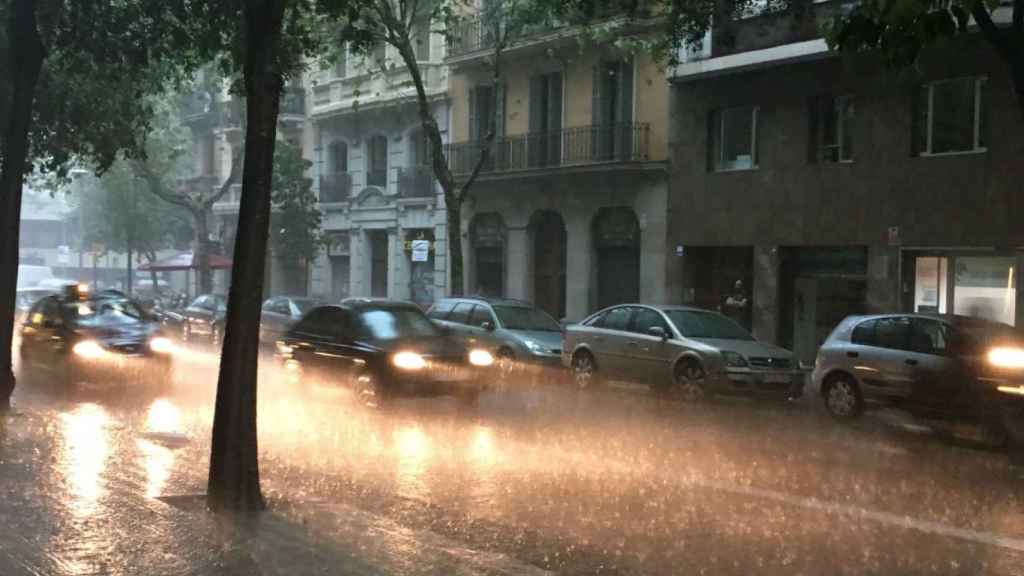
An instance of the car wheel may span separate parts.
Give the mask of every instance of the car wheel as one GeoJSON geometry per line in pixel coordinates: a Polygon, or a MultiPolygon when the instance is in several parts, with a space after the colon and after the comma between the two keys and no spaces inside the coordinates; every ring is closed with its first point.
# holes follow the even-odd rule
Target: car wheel
{"type": "Polygon", "coordinates": [[[593,357],[588,351],[580,351],[575,354],[572,363],[573,379],[577,388],[582,390],[594,387],[597,379],[597,368],[593,357]]]}
{"type": "Polygon", "coordinates": [[[830,379],[826,384],[823,393],[823,398],[826,409],[833,417],[842,420],[852,420],[857,418],[863,413],[863,399],[858,384],[851,377],[844,375],[839,375],[830,379]]]}
{"type": "Polygon", "coordinates": [[[356,379],[356,390],[360,403],[364,406],[377,409],[383,408],[386,402],[386,396],[378,378],[371,373],[367,372],[359,375],[356,379]]]}
{"type": "Polygon", "coordinates": [[[674,373],[674,384],[672,392],[682,400],[689,403],[696,403],[705,400],[708,395],[706,387],[706,374],[700,363],[694,360],[687,360],[677,364],[674,373]]]}

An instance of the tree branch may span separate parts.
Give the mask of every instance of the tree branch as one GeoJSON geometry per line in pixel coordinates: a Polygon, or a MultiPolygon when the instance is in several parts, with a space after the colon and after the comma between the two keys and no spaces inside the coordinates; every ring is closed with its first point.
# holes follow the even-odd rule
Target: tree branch
{"type": "Polygon", "coordinates": [[[490,156],[490,151],[495,138],[495,132],[492,128],[485,138],[481,152],[476,164],[468,177],[460,187],[455,197],[457,203],[460,204],[464,201],[472,185],[479,175],[490,156]]]}
{"type": "Polygon", "coordinates": [[[244,148],[242,148],[239,154],[236,154],[232,162],[230,173],[225,181],[221,185],[217,192],[205,201],[201,201],[204,209],[210,207],[221,199],[237,181],[240,175],[244,156],[244,148]]]}
{"type": "Polygon", "coordinates": [[[168,203],[191,210],[194,208],[193,204],[185,195],[178,193],[166,190],[159,176],[154,173],[148,163],[142,160],[136,160],[132,162],[134,174],[140,177],[146,181],[148,190],[162,200],[168,203]]]}

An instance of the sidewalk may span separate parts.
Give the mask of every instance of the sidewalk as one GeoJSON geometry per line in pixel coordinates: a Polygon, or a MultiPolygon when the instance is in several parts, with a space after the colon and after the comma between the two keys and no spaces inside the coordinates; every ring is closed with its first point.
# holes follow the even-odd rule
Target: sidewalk
{"type": "Polygon", "coordinates": [[[103,421],[80,409],[71,416],[43,406],[18,406],[16,414],[0,419],[0,524],[6,531],[0,542],[0,573],[4,576],[141,574],[146,576],[179,575],[311,575],[329,574],[488,575],[539,574],[544,572],[500,554],[476,552],[434,533],[410,530],[384,517],[335,502],[301,500],[301,487],[296,487],[284,498],[268,492],[269,510],[254,517],[229,521],[206,512],[200,492],[205,483],[203,460],[195,457],[205,446],[181,446],[180,439],[162,446],[159,438],[141,437],[127,422],[103,421]]]}

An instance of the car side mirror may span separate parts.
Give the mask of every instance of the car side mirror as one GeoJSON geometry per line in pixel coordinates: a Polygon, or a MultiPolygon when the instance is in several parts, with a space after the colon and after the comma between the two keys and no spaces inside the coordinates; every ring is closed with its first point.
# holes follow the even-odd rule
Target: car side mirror
{"type": "Polygon", "coordinates": [[[658,326],[650,326],[647,331],[649,335],[660,338],[663,342],[664,341],[668,340],[668,333],[662,327],[658,326]]]}
{"type": "Polygon", "coordinates": [[[487,331],[494,331],[495,327],[493,323],[489,321],[485,321],[479,326],[483,329],[487,331]]]}

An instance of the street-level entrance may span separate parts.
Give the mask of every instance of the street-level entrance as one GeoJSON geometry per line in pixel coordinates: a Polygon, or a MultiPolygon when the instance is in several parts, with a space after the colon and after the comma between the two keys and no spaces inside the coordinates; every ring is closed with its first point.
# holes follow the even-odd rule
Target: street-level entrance
{"type": "Polygon", "coordinates": [[[376,297],[388,297],[388,239],[387,232],[382,230],[368,231],[371,256],[371,296],[376,297]]]}
{"type": "Polygon", "coordinates": [[[921,313],[946,313],[976,317],[1015,325],[1016,307],[1016,256],[1011,252],[1000,252],[993,250],[962,249],[958,250],[907,250],[903,252],[902,264],[904,285],[914,287],[904,293],[903,309],[921,313]]]}
{"type": "Polygon", "coordinates": [[[480,295],[487,296],[504,296],[504,285],[505,225],[499,213],[480,213],[473,219],[471,230],[472,247],[475,265],[474,276],[476,292],[480,295]]]}
{"type": "Polygon", "coordinates": [[[563,220],[557,212],[549,211],[542,211],[535,214],[531,224],[534,242],[534,303],[557,319],[565,318],[566,286],[566,230],[563,220]]]}
{"type": "Polygon", "coordinates": [[[639,300],[640,266],[640,253],[641,241],[639,224],[633,209],[626,207],[602,208],[594,218],[594,237],[597,267],[597,303],[599,308],[626,302],[635,302],[639,300]]]}

